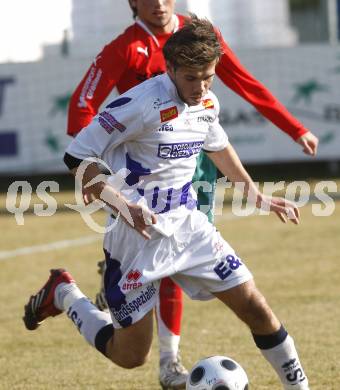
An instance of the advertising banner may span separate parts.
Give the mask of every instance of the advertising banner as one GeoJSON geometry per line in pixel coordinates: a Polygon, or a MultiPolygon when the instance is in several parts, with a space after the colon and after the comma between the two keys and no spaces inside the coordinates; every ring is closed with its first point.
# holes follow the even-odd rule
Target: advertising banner
{"type": "MultiPolygon", "coordinates": [[[[0,174],[24,174],[48,172],[67,172],[62,160],[65,149],[70,140],[66,134],[67,109],[70,96],[91,62],[91,58],[53,57],[37,62],[15,64],[13,63],[0,64],[0,174]]],[[[326,45],[309,45],[292,48],[254,49],[237,51],[240,60],[287,108],[295,116],[321,140],[317,160],[340,160],[340,49],[326,45]]],[[[268,163],[284,161],[311,161],[311,158],[303,154],[300,147],[288,136],[265,119],[249,104],[229,90],[216,78],[213,89],[220,99],[221,106],[220,121],[241,158],[245,163],[268,163]]]]}

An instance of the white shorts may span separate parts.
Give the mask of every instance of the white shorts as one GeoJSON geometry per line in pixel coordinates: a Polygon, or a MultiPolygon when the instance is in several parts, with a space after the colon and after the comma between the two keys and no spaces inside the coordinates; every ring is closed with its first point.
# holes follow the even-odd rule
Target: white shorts
{"type": "Polygon", "coordinates": [[[129,326],[144,317],[156,304],[160,280],[165,277],[171,277],[192,299],[205,300],[215,297],[212,293],[227,290],[253,278],[250,272],[231,247],[221,236],[214,226],[210,223],[205,215],[198,210],[194,211],[185,217],[179,229],[171,237],[166,237],[150,228],[151,240],[146,240],[137,232],[124,222],[120,220],[111,232],[106,233],[104,240],[104,249],[107,267],[104,280],[106,298],[109,306],[114,327],[118,328],[129,326]]]}

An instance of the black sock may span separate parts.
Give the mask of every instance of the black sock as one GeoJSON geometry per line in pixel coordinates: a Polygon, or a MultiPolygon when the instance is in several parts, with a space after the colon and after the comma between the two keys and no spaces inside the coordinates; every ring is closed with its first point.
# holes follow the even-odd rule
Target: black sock
{"type": "Polygon", "coordinates": [[[105,356],[106,356],[106,345],[108,341],[112,336],[114,333],[114,328],[112,324],[107,324],[107,325],[100,329],[97,334],[95,338],[95,345],[96,349],[100,352],[105,356]]]}
{"type": "Polygon", "coordinates": [[[273,348],[278,345],[282,343],[286,338],[288,334],[288,333],[282,324],[280,328],[277,332],[267,335],[255,335],[253,332],[253,338],[258,348],[264,350],[273,348]]]}

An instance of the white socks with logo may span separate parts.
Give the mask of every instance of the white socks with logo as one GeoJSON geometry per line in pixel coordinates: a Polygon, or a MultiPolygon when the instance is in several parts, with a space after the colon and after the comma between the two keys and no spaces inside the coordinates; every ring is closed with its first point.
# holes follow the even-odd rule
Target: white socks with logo
{"type": "Polygon", "coordinates": [[[97,348],[96,341],[96,337],[101,329],[112,323],[111,318],[109,313],[101,311],[84,295],[75,283],[61,283],[56,287],[55,294],[54,303],[57,308],[66,312],[67,316],[71,319],[85,339],[93,346],[97,348]]]}

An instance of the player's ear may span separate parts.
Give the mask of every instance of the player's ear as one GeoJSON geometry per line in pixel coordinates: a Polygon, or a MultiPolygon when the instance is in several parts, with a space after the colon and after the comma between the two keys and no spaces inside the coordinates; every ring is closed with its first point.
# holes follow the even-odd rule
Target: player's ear
{"type": "Polygon", "coordinates": [[[130,8],[131,8],[133,12],[133,16],[134,20],[138,15],[137,10],[137,0],[128,0],[130,8]]]}
{"type": "Polygon", "coordinates": [[[137,5],[136,3],[138,2],[135,0],[128,0],[129,4],[132,9],[135,9],[137,5]]]}

